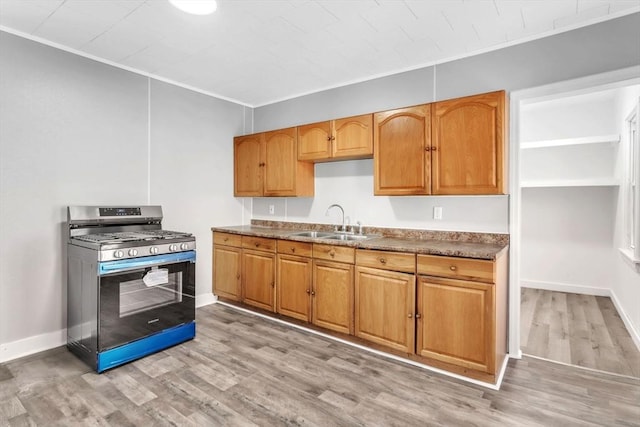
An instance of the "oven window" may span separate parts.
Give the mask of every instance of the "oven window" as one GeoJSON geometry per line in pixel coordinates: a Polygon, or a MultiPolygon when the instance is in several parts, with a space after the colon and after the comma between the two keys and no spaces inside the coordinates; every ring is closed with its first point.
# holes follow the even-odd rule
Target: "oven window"
{"type": "Polygon", "coordinates": [[[147,271],[145,275],[141,278],[121,282],[119,286],[120,301],[119,314],[121,318],[145,311],[176,303],[182,302],[182,286],[183,280],[182,275],[182,271],[178,271],[170,273],[168,269],[164,268],[155,268],[147,271]]]}

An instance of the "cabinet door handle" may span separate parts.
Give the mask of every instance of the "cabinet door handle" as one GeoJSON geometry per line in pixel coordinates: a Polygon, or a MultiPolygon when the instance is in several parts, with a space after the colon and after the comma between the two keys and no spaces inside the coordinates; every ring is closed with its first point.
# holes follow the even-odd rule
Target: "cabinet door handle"
{"type": "Polygon", "coordinates": [[[327,141],[331,141],[331,136],[327,136],[327,141]]]}
{"type": "Polygon", "coordinates": [[[241,276],[239,275],[241,274],[237,274],[236,278],[239,280],[241,276]]]}
{"type": "Polygon", "coordinates": [[[427,152],[431,151],[431,147],[430,146],[426,146],[428,147],[425,147],[425,151],[427,152]]]}
{"type": "Polygon", "coordinates": [[[275,282],[271,282],[271,287],[275,287],[275,282]]]}
{"type": "Polygon", "coordinates": [[[437,149],[437,147],[431,147],[431,151],[436,151],[437,149]]]}
{"type": "Polygon", "coordinates": [[[336,137],[335,139],[335,136],[331,136],[330,139],[331,141],[335,141],[336,137]]]}
{"type": "Polygon", "coordinates": [[[311,292],[308,288],[306,291],[307,294],[310,294],[311,292]]]}
{"type": "Polygon", "coordinates": [[[311,295],[314,296],[315,296],[315,291],[311,291],[311,295]]]}
{"type": "Polygon", "coordinates": [[[416,313],[415,316],[416,319],[420,319],[421,317],[422,316],[418,313],[416,313]]]}
{"type": "Polygon", "coordinates": [[[412,318],[412,313],[409,313],[408,316],[408,318],[412,318]]]}
{"type": "Polygon", "coordinates": [[[451,265],[450,268],[451,271],[455,271],[457,270],[457,266],[453,265],[451,265]]]}

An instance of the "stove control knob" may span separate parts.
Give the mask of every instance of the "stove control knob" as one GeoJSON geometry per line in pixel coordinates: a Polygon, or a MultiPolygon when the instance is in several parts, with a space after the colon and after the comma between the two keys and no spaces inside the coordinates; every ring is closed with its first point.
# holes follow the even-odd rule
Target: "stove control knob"
{"type": "Polygon", "coordinates": [[[183,250],[188,250],[189,246],[187,243],[183,243],[180,245],[180,249],[183,250]]]}
{"type": "Polygon", "coordinates": [[[128,252],[129,256],[137,256],[138,252],[136,249],[130,249],[128,252]]]}
{"type": "Polygon", "coordinates": [[[151,247],[149,250],[151,254],[157,254],[159,251],[160,250],[156,247],[151,247]]]}
{"type": "Polygon", "coordinates": [[[115,250],[113,256],[116,258],[120,258],[124,256],[124,255],[123,251],[119,250],[115,250]]]}
{"type": "Polygon", "coordinates": [[[172,252],[176,251],[178,248],[179,247],[175,244],[171,244],[169,247],[169,250],[172,252]]]}

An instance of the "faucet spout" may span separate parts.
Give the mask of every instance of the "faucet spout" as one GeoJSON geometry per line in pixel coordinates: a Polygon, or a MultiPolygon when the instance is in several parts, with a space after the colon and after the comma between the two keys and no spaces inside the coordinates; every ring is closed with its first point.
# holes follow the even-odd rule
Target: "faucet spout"
{"type": "Polygon", "coordinates": [[[345,217],[344,210],[341,205],[337,204],[331,204],[327,209],[325,213],[326,216],[330,215],[329,214],[330,209],[336,207],[340,209],[342,216],[342,226],[340,231],[346,232],[345,221],[345,217]]]}

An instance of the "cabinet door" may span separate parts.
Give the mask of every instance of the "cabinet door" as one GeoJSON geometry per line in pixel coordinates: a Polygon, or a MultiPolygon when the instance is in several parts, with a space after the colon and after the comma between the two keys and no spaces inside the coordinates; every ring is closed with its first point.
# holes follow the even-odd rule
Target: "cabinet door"
{"type": "Polygon", "coordinates": [[[264,196],[314,196],[314,164],[306,162],[299,162],[297,156],[297,128],[288,128],[265,133],[264,196]]]}
{"type": "Polygon", "coordinates": [[[277,278],[276,283],[277,305],[277,312],[287,316],[305,321],[310,321],[310,295],[312,287],[312,262],[311,258],[279,254],[277,256],[277,278]]]}
{"type": "Polygon", "coordinates": [[[417,293],[419,318],[417,322],[417,346],[416,353],[422,356],[493,374],[495,373],[495,354],[494,285],[468,281],[420,276],[417,293]]]}
{"type": "Polygon", "coordinates": [[[334,121],[334,128],[332,136],[331,155],[334,158],[346,159],[367,158],[373,155],[373,114],[367,114],[346,118],[338,119],[334,121]]]}
{"type": "Polygon", "coordinates": [[[331,140],[332,136],[331,123],[328,121],[306,125],[298,127],[298,160],[325,160],[331,158],[331,140]]]}
{"type": "Polygon", "coordinates": [[[215,295],[239,302],[241,298],[241,249],[237,247],[220,246],[216,245],[213,249],[213,292],[215,295]]]}
{"type": "Polygon", "coordinates": [[[490,93],[444,101],[435,103],[433,116],[432,187],[434,194],[501,194],[505,192],[505,156],[506,138],[505,91],[490,93]]]}
{"type": "Polygon", "coordinates": [[[248,196],[263,196],[264,147],[263,134],[255,134],[234,138],[234,195],[243,197],[248,196]]]}
{"type": "Polygon", "coordinates": [[[250,250],[244,249],[242,257],[242,288],[243,302],[269,311],[275,311],[275,254],[271,253],[250,250]]]}
{"type": "Polygon", "coordinates": [[[415,321],[414,317],[415,303],[415,275],[357,266],[355,280],[355,335],[366,340],[408,353],[414,353],[415,321]]]}
{"type": "Polygon", "coordinates": [[[430,178],[430,151],[431,147],[430,116],[431,105],[424,105],[394,110],[374,114],[374,195],[397,195],[430,194],[431,185],[430,178]]]}
{"type": "Polygon", "coordinates": [[[353,265],[319,260],[314,260],[313,275],[312,306],[312,324],[347,334],[353,334],[353,265]]]}

